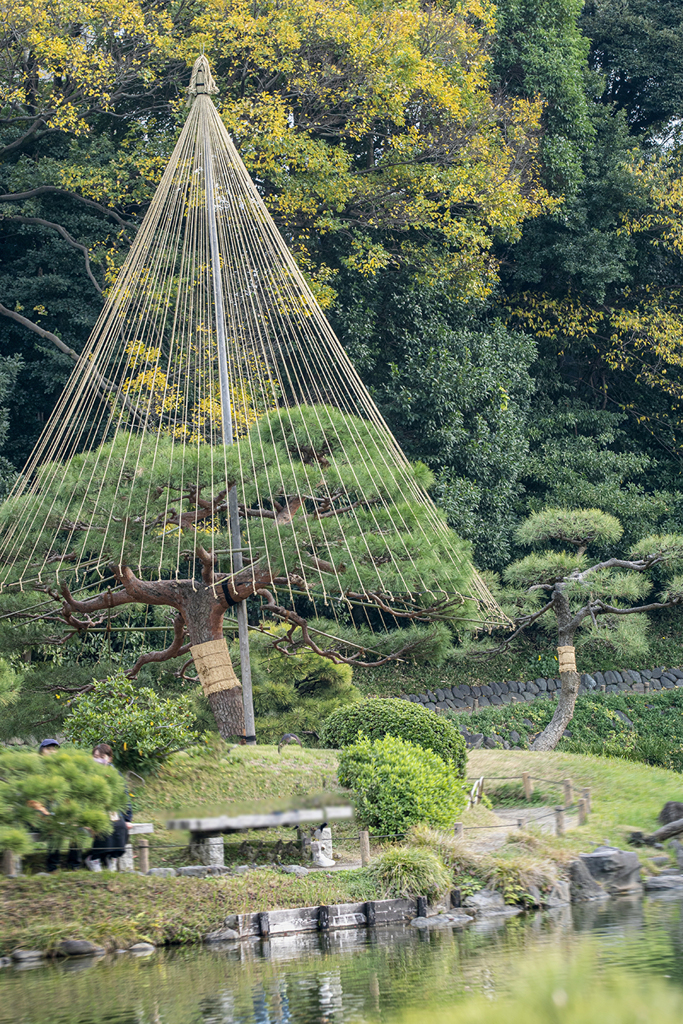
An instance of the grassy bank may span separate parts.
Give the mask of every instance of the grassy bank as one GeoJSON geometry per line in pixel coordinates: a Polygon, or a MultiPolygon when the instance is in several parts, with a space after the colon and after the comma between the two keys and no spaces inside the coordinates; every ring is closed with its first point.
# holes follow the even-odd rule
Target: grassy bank
{"type": "Polygon", "coordinates": [[[96,875],[85,872],[59,873],[49,877],[27,877],[0,883],[0,956],[18,947],[50,951],[64,938],[85,938],[110,950],[125,947],[137,941],[148,941],[157,945],[199,942],[206,932],[220,928],[228,914],[268,909],[329,904],[373,898],[377,892],[362,872],[315,873],[301,879],[267,868],[260,868],[241,876],[226,876],[208,879],[180,878],[163,879],[111,873],[96,875]]]}
{"type": "MultiPolygon", "coordinates": [[[[586,824],[569,832],[562,838],[548,836],[545,842],[551,854],[564,861],[567,855],[587,851],[603,843],[624,848],[631,830],[653,831],[657,826],[657,817],[664,803],[670,800],[683,800],[683,778],[677,773],[665,769],[614,758],[558,752],[480,750],[469,753],[468,774],[473,777],[484,776],[510,779],[518,785],[521,795],[521,774],[525,771],[538,778],[556,780],[571,778],[575,788],[591,787],[592,812],[586,824]]],[[[496,792],[507,783],[498,779],[486,783],[485,789],[496,805],[496,792]]],[[[556,787],[546,787],[549,805],[560,803],[562,790],[556,787]]],[[[643,863],[649,866],[650,858],[663,851],[646,848],[639,851],[643,863]]],[[[523,807],[525,800],[521,799],[515,806],[523,807]]],[[[543,783],[535,783],[542,789],[543,783]]]]}
{"type": "MultiPolygon", "coordinates": [[[[63,938],[87,938],[112,950],[142,939],[160,944],[195,942],[206,932],[220,927],[228,913],[366,900],[386,896],[365,871],[316,872],[300,879],[266,866],[242,875],[206,879],[145,877],[81,872],[0,881],[0,955],[18,946],[50,950],[63,938]]],[[[527,881],[555,877],[575,855],[605,842],[624,847],[630,830],[652,830],[664,801],[683,798],[683,778],[672,771],[623,760],[559,752],[480,750],[470,753],[468,772],[471,777],[486,776],[486,791],[496,803],[508,803],[522,792],[519,779],[523,770],[541,779],[572,779],[576,787],[591,786],[593,812],[587,824],[559,838],[532,828],[512,831],[505,843],[493,852],[480,852],[488,830],[467,831],[465,845],[449,848],[455,863],[453,885],[480,885],[493,879],[510,898],[521,898],[527,881]]],[[[269,748],[239,748],[228,756],[218,744],[200,758],[175,758],[139,791],[137,817],[162,821],[169,809],[196,797],[198,790],[215,802],[230,793],[238,800],[254,792],[256,773],[266,770],[278,796],[287,788],[300,794],[304,776],[314,781],[335,769],[335,752],[291,749],[281,755],[269,748]]],[[[493,824],[493,813],[480,807],[463,815],[465,826],[493,824]]],[[[543,783],[536,784],[550,807],[557,802],[558,789],[543,783]]],[[[640,850],[645,870],[657,872],[650,858],[662,851],[640,850]]],[[[158,831],[152,841],[168,842],[169,834],[158,831]]],[[[344,829],[334,827],[335,840],[344,838],[344,829]]],[[[346,829],[349,836],[357,830],[352,824],[346,829]]]]}
{"type": "MultiPolygon", "coordinates": [[[[575,753],[581,752],[619,756],[669,768],[679,772],[683,771],[683,689],[673,689],[642,695],[627,691],[609,694],[596,692],[577,698],[574,716],[566,731],[571,734],[560,742],[559,749],[575,753]]],[[[496,735],[513,744],[526,744],[550,721],[556,706],[553,701],[542,699],[527,703],[486,708],[470,716],[450,715],[459,724],[465,723],[469,731],[487,736],[496,735]]]]}
{"type": "MultiPolygon", "coordinates": [[[[150,867],[175,866],[192,863],[188,854],[189,832],[165,830],[165,823],[169,818],[204,817],[228,813],[246,813],[261,808],[260,801],[273,809],[281,804],[304,802],[335,803],[340,800],[336,777],[337,755],[334,751],[287,745],[279,754],[274,746],[229,746],[217,737],[212,737],[211,742],[172,757],[153,775],[134,791],[135,820],[153,822],[156,831],[150,836],[150,867]]],[[[242,864],[255,860],[260,863],[272,856],[285,863],[300,862],[301,854],[295,847],[296,831],[290,828],[225,835],[226,864],[242,864]]],[[[335,827],[335,834],[341,842],[340,852],[342,859],[352,846],[355,855],[357,829],[350,823],[341,823],[335,827]]]]}

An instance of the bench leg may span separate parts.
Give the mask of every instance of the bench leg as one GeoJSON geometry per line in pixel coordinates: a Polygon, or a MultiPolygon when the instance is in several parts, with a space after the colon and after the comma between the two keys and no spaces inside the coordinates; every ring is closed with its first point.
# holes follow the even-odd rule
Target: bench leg
{"type": "Polygon", "coordinates": [[[202,865],[223,867],[225,865],[224,858],[224,842],[223,835],[205,835],[193,833],[191,839],[191,853],[202,865]]]}
{"type": "Polygon", "coordinates": [[[122,856],[118,858],[117,869],[120,872],[134,872],[134,864],[133,847],[131,843],[126,844],[125,852],[122,856]]]}

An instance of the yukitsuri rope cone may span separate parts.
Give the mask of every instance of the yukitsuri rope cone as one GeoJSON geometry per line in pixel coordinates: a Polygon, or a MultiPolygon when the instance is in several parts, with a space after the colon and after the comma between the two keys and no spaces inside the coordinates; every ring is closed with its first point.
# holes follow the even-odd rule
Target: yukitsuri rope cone
{"type": "MultiPolygon", "coordinates": [[[[430,473],[407,462],[301,275],[222,123],[211,98],[216,89],[204,56],[194,66],[189,115],[142,226],[77,366],[12,495],[0,509],[0,589],[48,591],[35,614],[56,616],[81,635],[131,603],[175,609],[174,638],[167,650],[143,654],[129,673],[134,676],[145,663],[192,654],[223,735],[243,734],[242,697],[223,638],[225,612],[242,614],[246,633],[246,598],[257,596],[265,610],[291,627],[281,646],[304,643],[333,660],[368,663],[364,645],[335,641],[335,620],[366,620],[376,629],[438,621],[490,627],[507,621],[471,564],[468,547],[452,533],[426,493],[430,473]]],[[[409,650],[414,633],[397,631],[395,649],[369,659],[376,662],[409,650]]]]}

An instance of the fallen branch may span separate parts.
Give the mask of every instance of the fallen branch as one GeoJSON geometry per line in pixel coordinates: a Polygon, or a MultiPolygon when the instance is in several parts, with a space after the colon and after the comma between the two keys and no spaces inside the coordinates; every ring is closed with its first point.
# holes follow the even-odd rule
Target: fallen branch
{"type": "Polygon", "coordinates": [[[663,826],[649,835],[642,832],[633,832],[629,837],[629,842],[634,845],[644,845],[653,846],[679,834],[683,833],[683,817],[663,826]]]}

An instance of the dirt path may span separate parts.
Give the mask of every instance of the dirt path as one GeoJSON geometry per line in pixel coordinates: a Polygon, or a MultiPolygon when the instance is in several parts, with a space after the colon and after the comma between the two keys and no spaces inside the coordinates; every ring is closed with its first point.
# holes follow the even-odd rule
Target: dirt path
{"type": "MultiPolygon", "coordinates": [[[[503,846],[509,833],[518,828],[520,820],[525,825],[536,825],[543,833],[555,834],[555,820],[553,808],[546,806],[526,806],[517,808],[496,809],[495,816],[500,822],[500,826],[466,828],[465,835],[468,845],[477,852],[494,852],[503,846]]],[[[577,827],[577,815],[565,812],[565,830],[569,831],[577,827]]]]}

